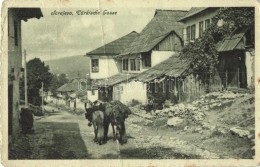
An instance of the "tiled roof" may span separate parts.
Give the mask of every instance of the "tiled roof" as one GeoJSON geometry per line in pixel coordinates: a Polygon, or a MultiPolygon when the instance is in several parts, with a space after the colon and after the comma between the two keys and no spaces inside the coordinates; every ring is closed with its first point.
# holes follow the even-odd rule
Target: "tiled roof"
{"type": "Polygon", "coordinates": [[[112,86],[119,83],[124,82],[128,80],[130,80],[134,78],[137,74],[123,73],[119,73],[115,75],[108,78],[102,79],[93,80],[92,83],[94,85],[98,87],[99,86],[103,87],[112,86]]]}
{"type": "Polygon", "coordinates": [[[71,92],[76,91],[80,88],[78,88],[78,83],[76,82],[74,83],[67,83],[63,85],[56,90],[59,92],[71,92]]]}
{"type": "Polygon", "coordinates": [[[154,17],[146,26],[139,35],[124,51],[121,55],[133,54],[138,53],[150,51],[152,49],[159,43],[167,36],[172,32],[176,33],[181,39],[183,35],[183,24],[177,21],[187,13],[187,11],[171,10],[156,10],[154,17]]]}
{"type": "Polygon", "coordinates": [[[135,79],[142,82],[148,82],[155,79],[159,77],[165,76],[170,76],[175,77],[177,74],[177,76],[182,75],[184,71],[188,68],[188,63],[180,59],[179,54],[175,54],[175,55],[155,66],[137,75],[135,79]]]}
{"type": "Polygon", "coordinates": [[[102,46],[92,51],[87,53],[86,55],[88,56],[95,55],[109,55],[114,56],[112,55],[117,55],[123,52],[123,51],[126,47],[127,46],[138,36],[138,33],[134,31],[120,38],[102,46]]]}

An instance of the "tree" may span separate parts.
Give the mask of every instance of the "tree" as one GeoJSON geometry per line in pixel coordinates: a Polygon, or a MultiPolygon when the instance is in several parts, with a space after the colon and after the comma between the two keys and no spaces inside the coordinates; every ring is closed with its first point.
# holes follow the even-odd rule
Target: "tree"
{"type": "Polygon", "coordinates": [[[217,13],[212,19],[212,23],[208,29],[206,29],[201,38],[196,39],[194,43],[190,43],[184,46],[183,50],[182,50],[180,55],[182,59],[187,61],[190,65],[191,71],[199,75],[200,78],[205,81],[210,77],[208,76],[216,71],[216,67],[218,63],[218,53],[216,49],[216,44],[220,41],[224,39],[225,37],[230,36],[233,31],[239,28],[246,27],[254,27],[254,12],[254,8],[250,7],[230,7],[228,8],[220,8],[217,13]],[[223,25],[219,26],[218,23],[222,21],[223,25]]]}
{"type": "Polygon", "coordinates": [[[55,95],[56,95],[56,91],[58,88],[66,83],[68,83],[69,80],[68,79],[66,75],[66,74],[63,73],[59,75],[53,75],[53,77],[50,84],[50,91],[55,95]]]}
{"type": "MultiPolygon", "coordinates": [[[[38,58],[35,58],[27,62],[26,66],[27,68],[27,80],[28,86],[27,84],[28,92],[28,102],[34,105],[35,105],[39,106],[41,103],[41,98],[39,92],[42,86],[42,82],[44,85],[44,91],[48,91],[49,90],[50,82],[52,79],[52,75],[49,71],[49,66],[45,66],[45,63],[43,62],[38,58]]],[[[25,88],[21,89],[24,90],[24,89],[25,88]]]]}

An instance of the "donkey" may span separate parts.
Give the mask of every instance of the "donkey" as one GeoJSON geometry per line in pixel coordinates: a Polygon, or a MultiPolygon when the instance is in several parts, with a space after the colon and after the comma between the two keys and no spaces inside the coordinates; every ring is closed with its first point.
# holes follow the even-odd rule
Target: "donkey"
{"type": "Polygon", "coordinates": [[[92,113],[92,121],[94,129],[95,136],[94,141],[95,142],[97,142],[100,146],[103,142],[104,138],[104,113],[102,111],[98,110],[92,113]]]}

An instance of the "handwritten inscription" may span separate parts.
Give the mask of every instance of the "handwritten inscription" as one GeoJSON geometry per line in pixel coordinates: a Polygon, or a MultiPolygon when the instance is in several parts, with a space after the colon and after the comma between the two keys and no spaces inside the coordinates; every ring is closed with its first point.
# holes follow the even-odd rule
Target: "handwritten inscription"
{"type": "Polygon", "coordinates": [[[77,15],[81,16],[86,15],[106,15],[108,16],[113,15],[117,15],[118,13],[117,11],[103,10],[78,10],[73,12],[71,11],[61,11],[53,10],[55,11],[51,12],[51,15],[56,16],[70,16],[77,15]]]}

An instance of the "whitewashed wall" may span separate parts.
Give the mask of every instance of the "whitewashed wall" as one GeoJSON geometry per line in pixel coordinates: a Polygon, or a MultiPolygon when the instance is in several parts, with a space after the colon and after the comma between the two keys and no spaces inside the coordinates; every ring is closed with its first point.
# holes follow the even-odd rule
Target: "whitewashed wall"
{"type": "MultiPolygon", "coordinates": [[[[120,72],[120,66],[116,60],[112,58],[108,58],[109,57],[105,58],[99,58],[99,72],[92,72],[92,66],[90,62],[90,78],[93,79],[98,79],[110,77],[120,72]]],[[[98,59],[94,57],[93,57],[93,59],[98,59]]]]}
{"type": "Polygon", "coordinates": [[[147,95],[146,88],[146,84],[143,83],[138,81],[131,81],[129,82],[121,83],[113,87],[113,100],[120,100],[121,102],[126,104],[131,102],[133,99],[138,101],[144,104],[147,102],[147,95]]]}
{"type": "Polygon", "coordinates": [[[175,52],[173,51],[152,51],[151,56],[151,63],[152,67],[160,63],[165,60],[166,60],[171,57],[171,56],[175,54],[175,52]]]}
{"type": "Polygon", "coordinates": [[[203,14],[201,14],[194,16],[186,21],[184,23],[184,27],[183,31],[184,37],[183,35],[184,39],[184,42],[187,43],[186,29],[187,27],[192,25],[195,24],[196,26],[195,34],[195,38],[198,38],[199,36],[199,22],[204,21],[204,31],[205,29],[205,20],[210,19],[211,19],[215,16],[217,12],[216,10],[211,10],[213,11],[209,11],[203,14]]]}
{"type": "Polygon", "coordinates": [[[246,57],[245,58],[246,71],[247,75],[247,87],[253,86],[251,85],[255,83],[251,83],[255,81],[253,79],[254,75],[254,69],[253,65],[254,61],[254,54],[253,54],[250,52],[246,51],[245,54],[246,57]]]}
{"type": "Polygon", "coordinates": [[[94,90],[94,95],[92,95],[92,91],[88,90],[87,92],[88,100],[91,100],[89,101],[94,102],[96,100],[98,100],[98,90],[94,90]]]}

